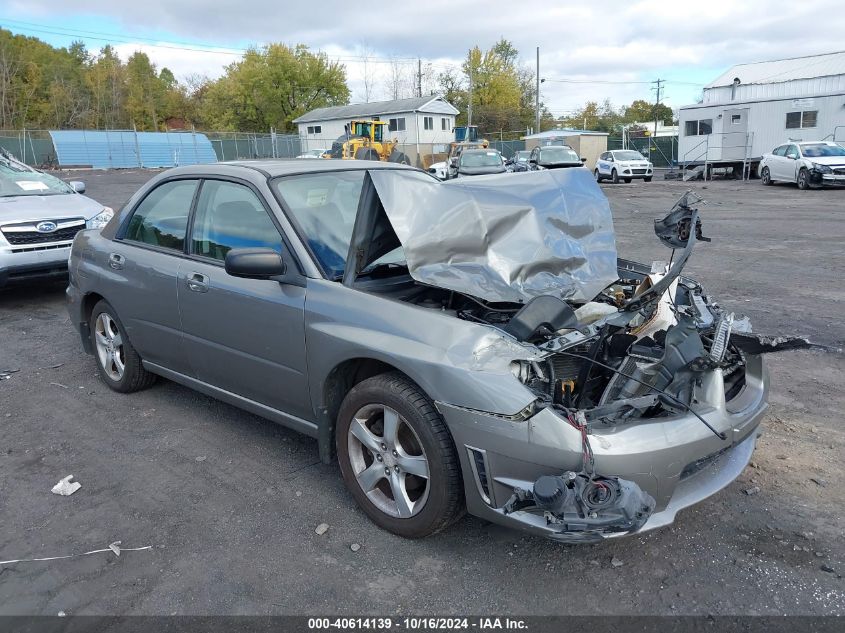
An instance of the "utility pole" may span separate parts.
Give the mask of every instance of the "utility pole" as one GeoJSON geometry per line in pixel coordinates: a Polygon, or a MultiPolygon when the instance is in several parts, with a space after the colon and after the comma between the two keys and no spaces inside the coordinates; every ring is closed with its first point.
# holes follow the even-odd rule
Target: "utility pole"
{"type": "Polygon", "coordinates": [[[417,87],[418,97],[422,97],[422,80],[421,61],[418,57],[418,64],[417,83],[417,87]]]}
{"type": "Polygon", "coordinates": [[[468,103],[467,112],[468,116],[467,121],[467,137],[469,134],[469,128],[472,123],[472,106],[473,86],[473,82],[472,69],[470,65],[469,72],[469,88],[468,103]]]}
{"type": "Polygon", "coordinates": [[[535,100],[536,122],[536,133],[540,133],[540,122],[541,118],[540,111],[540,49],[538,45],[536,49],[536,89],[535,100]]]}
{"type": "Polygon", "coordinates": [[[654,112],[654,128],[652,137],[649,141],[649,156],[650,158],[653,139],[655,139],[657,135],[658,117],[658,109],[660,104],[661,92],[662,87],[666,80],[658,79],[651,83],[656,84],[656,98],[654,112]]]}

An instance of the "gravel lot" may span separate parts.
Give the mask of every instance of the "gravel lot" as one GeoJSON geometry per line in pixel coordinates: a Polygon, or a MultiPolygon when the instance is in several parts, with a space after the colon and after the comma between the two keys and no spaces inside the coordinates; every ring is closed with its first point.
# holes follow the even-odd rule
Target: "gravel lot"
{"type": "MultiPolygon", "coordinates": [[[[0,384],[0,560],[64,555],[99,549],[118,539],[124,547],[153,546],[153,550],[0,566],[0,614],[419,614],[845,614],[845,540],[843,534],[844,360],[841,352],[792,352],[770,357],[772,404],[753,463],[733,485],[697,507],[682,512],[672,528],[592,546],[565,546],[529,537],[470,518],[430,539],[408,542],[374,528],[345,491],[337,467],[320,464],[315,441],[167,381],[129,397],[110,392],[96,377],[94,360],[84,354],[65,313],[62,284],[0,290],[0,370],[20,369],[0,384]],[[83,488],[71,497],[55,497],[49,489],[68,473],[76,476],[83,488]],[[314,533],[323,521],[331,526],[324,535],[314,533]]],[[[710,202],[703,208],[704,233],[714,242],[699,245],[688,267],[728,309],[750,315],[757,331],[803,335],[835,349],[845,345],[843,272],[845,268],[845,191],[798,191],[795,187],[719,181],[691,186],[710,202]]],[[[646,262],[668,256],[652,233],[652,219],[661,216],[689,185],[671,181],[602,186],[614,208],[620,255],[646,262]]],[[[127,171],[83,174],[91,197],[117,208],[153,172],[127,171]]]]}

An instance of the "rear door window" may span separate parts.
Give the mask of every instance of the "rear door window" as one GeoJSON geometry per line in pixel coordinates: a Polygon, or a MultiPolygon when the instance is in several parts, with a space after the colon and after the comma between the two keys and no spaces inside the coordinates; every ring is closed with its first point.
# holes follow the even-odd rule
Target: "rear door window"
{"type": "Polygon", "coordinates": [[[142,200],[133,213],[123,239],[162,248],[183,251],[189,213],[198,184],[198,180],[178,180],[163,183],[154,189],[142,200]]]}

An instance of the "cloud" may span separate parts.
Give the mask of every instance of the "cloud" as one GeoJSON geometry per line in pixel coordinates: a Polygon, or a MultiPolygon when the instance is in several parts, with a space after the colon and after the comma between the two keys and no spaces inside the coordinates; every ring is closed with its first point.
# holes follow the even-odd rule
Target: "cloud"
{"type": "MultiPolygon", "coordinates": [[[[357,57],[363,45],[377,56],[435,60],[434,71],[458,64],[471,46],[489,47],[504,35],[521,51],[526,65],[533,66],[535,46],[541,47],[541,76],[549,79],[566,77],[610,81],[649,81],[659,77],[704,84],[735,63],[828,52],[843,48],[841,34],[845,29],[845,12],[831,10],[829,0],[769,0],[764,4],[711,0],[704,5],[681,5],[672,0],[614,0],[577,6],[546,0],[524,0],[507,4],[478,0],[396,1],[373,11],[343,0],[326,0],[316,3],[251,0],[248,4],[217,0],[151,0],[117,3],[112,0],[63,0],[62,10],[80,20],[104,20],[131,35],[161,37],[165,30],[172,40],[202,42],[213,46],[242,48],[248,45],[279,41],[291,44],[302,43],[327,52],[347,65],[350,86],[356,99],[363,97],[363,64],[357,57]]],[[[543,97],[555,112],[607,97],[618,103],[652,96],[648,84],[565,84],[548,81],[543,86],[543,97]]],[[[143,44],[119,44],[121,52],[135,47],[145,51],[160,66],[167,65],[179,76],[200,71],[216,77],[231,59],[219,54],[153,48],[143,44]]],[[[45,23],[55,17],[55,4],[47,0],[11,0],[10,9],[14,17],[45,23]]],[[[693,100],[699,88],[669,83],[668,100],[675,106],[693,100]]],[[[371,62],[366,66],[376,85],[376,97],[383,97],[389,64],[371,62]]]]}

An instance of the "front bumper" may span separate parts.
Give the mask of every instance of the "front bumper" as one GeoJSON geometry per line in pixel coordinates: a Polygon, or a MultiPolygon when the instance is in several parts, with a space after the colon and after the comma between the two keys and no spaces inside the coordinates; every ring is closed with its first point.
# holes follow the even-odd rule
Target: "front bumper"
{"type": "Polygon", "coordinates": [[[828,185],[845,185],[845,175],[829,174],[826,173],[822,174],[820,173],[818,174],[821,184],[828,185]]]}
{"type": "Polygon", "coordinates": [[[620,173],[620,177],[624,178],[639,179],[653,177],[653,168],[624,168],[620,173]]]}
{"type": "MultiPolygon", "coordinates": [[[[716,429],[727,434],[727,440],[720,440],[692,414],[635,421],[614,426],[595,424],[589,437],[595,460],[595,471],[598,475],[613,476],[632,481],[654,498],[657,507],[640,531],[649,530],[672,523],[678,511],[703,500],[731,483],[744,469],[753,451],[760,422],[767,408],[768,377],[761,356],[748,357],[745,388],[728,403],[724,398],[724,385],[720,371],[713,371],[703,379],[696,411],[716,429]]],[[[506,514],[503,507],[517,488],[530,490],[537,477],[581,470],[581,435],[548,407],[525,421],[513,421],[501,416],[470,410],[438,402],[438,408],[446,420],[457,446],[462,466],[467,507],[469,513],[496,523],[565,542],[587,541],[623,535],[618,532],[576,534],[560,531],[559,527],[547,523],[541,512],[524,510],[506,514]]]]}
{"type": "Polygon", "coordinates": [[[67,274],[68,259],[72,241],[26,247],[18,247],[0,246],[0,287],[12,282],[25,281],[35,278],[63,277],[67,274]]]}

